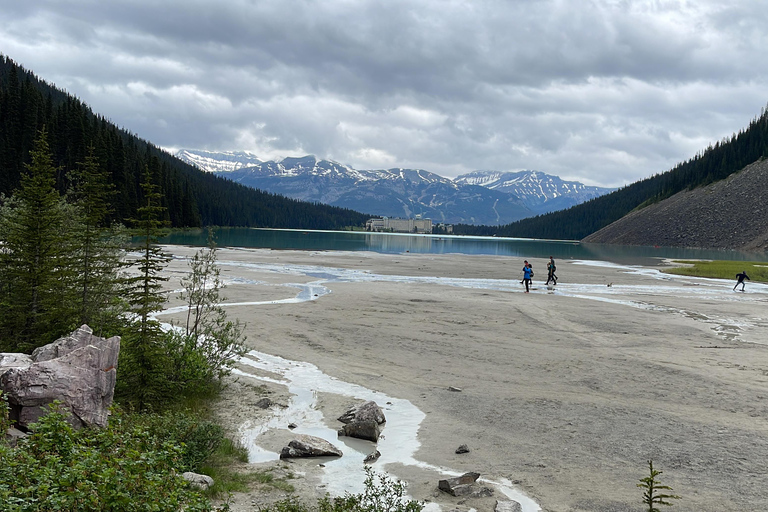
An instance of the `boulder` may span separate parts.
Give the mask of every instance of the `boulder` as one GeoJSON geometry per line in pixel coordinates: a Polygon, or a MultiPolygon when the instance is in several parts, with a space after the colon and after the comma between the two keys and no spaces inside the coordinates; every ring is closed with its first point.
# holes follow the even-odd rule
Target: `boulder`
{"type": "Polygon", "coordinates": [[[479,478],[480,474],[475,472],[468,472],[461,476],[448,479],[439,480],[438,488],[443,491],[454,496],[461,496],[470,494],[474,491],[472,484],[479,478]]]}
{"type": "Polygon", "coordinates": [[[274,404],[271,399],[265,397],[256,402],[256,407],[263,409],[265,409],[269,408],[274,404]]]}
{"type": "Polygon", "coordinates": [[[15,447],[19,441],[29,435],[13,427],[12,427],[5,433],[5,439],[10,447],[15,447]]]}
{"type": "Polygon", "coordinates": [[[372,463],[379,459],[381,455],[380,451],[379,450],[375,450],[375,451],[369,454],[365,457],[363,462],[366,463],[372,463]]]}
{"type": "Polygon", "coordinates": [[[87,426],[105,427],[113,397],[120,344],[120,337],[106,339],[95,336],[86,324],[67,336],[35,350],[31,357],[20,354],[0,354],[0,389],[8,399],[11,410],[11,417],[20,429],[25,430],[48,411],[48,405],[56,401],[62,402],[62,409],[70,414],[70,421],[75,428],[87,426]]]}
{"type": "Polygon", "coordinates": [[[341,451],[333,445],[324,439],[308,435],[298,435],[296,438],[289,442],[288,446],[284,447],[280,454],[280,459],[306,457],[339,456],[343,455],[341,451]]]}
{"type": "Polygon", "coordinates": [[[338,418],[338,421],[347,424],[355,422],[368,421],[374,421],[379,424],[385,423],[386,419],[380,407],[373,401],[369,401],[362,404],[351,406],[343,415],[338,418]]]}
{"type": "Polygon", "coordinates": [[[516,501],[510,500],[497,500],[495,507],[494,512],[522,512],[522,508],[521,504],[516,501]]]}
{"type": "Polygon", "coordinates": [[[378,423],[373,420],[368,420],[366,421],[358,421],[344,425],[338,432],[338,435],[358,438],[377,442],[380,435],[380,428],[378,423]]]}
{"type": "Polygon", "coordinates": [[[190,482],[191,485],[203,491],[207,490],[214,485],[214,480],[209,476],[195,473],[191,472],[184,472],[182,476],[186,481],[190,482]]]}
{"type": "Polygon", "coordinates": [[[471,451],[470,450],[466,444],[463,444],[459,446],[455,451],[456,454],[461,454],[468,453],[471,451]]]}

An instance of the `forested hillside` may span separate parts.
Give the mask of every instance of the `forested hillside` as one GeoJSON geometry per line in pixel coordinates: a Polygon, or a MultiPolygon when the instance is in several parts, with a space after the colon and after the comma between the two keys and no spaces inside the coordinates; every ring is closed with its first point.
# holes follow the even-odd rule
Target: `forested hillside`
{"type": "Polygon", "coordinates": [[[768,157],[768,111],[764,108],[760,116],[752,120],[748,127],[706,149],[687,161],[679,164],[669,171],[641,180],[616,191],[565,210],[525,219],[503,226],[454,226],[454,233],[538,238],[579,240],[619,219],[636,208],[655,203],[686,189],[691,190],[723,179],[764,157],[768,157]]]}
{"type": "Polygon", "coordinates": [[[79,99],[50,85],[5,56],[0,55],[0,193],[10,195],[19,185],[24,165],[30,162],[30,150],[39,131],[45,126],[54,164],[58,168],[57,187],[62,194],[68,187],[67,172],[83,162],[91,145],[101,168],[107,170],[117,191],[112,204],[112,220],[124,221],[135,217],[141,196],[141,172],[145,167],[151,171],[155,183],[159,184],[168,222],[174,227],[209,225],[313,229],[334,229],[363,225],[367,216],[351,210],[302,202],[255,190],[198,170],[148,142],[114,125],[101,115],[95,113],[79,99]]]}

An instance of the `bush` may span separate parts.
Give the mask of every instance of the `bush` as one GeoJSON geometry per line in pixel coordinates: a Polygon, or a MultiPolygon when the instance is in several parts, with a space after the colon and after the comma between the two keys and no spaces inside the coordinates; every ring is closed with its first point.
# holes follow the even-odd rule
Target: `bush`
{"type": "Polygon", "coordinates": [[[159,414],[139,414],[131,416],[129,420],[134,428],[152,432],[157,446],[168,444],[178,447],[179,458],[178,463],[179,471],[190,471],[197,472],[202,464],[215,452],[222,442],[224,435],[222,427],[214,423],[200,418],[188,412],[169,412],[159,414]]]}
{"type": "Polygon", "coordinates": [[[348,493],[340,497],[331,497],[327,495],[319,500],[315,509],[309,508],[293,497],[278,502],[269,507],[261,510],[263,512],[320,512],[420,512],[424,507],[423,503],[407,499],[405,495],[405,484],[401,482],[396,482],[385,475],[377,474],[370,468],[366,467],[365,489],[361,494],[354,494],[348,493]]]}
{"type": "Polygon", "coordinates": [[[216,511],[203,496],[180,477],[183,457],[183,447],[158,437],[151,430],[137,422],[127,422],[121,415],[114,416],[107,429],[74,431],[56,406],[52,406],[51,411],[32,426],[32,435],[20,441],[16,448],[0,447],[0,512],[77,511],[87,512],[136,511],[177,512],[182,509],[191,512],[216,511]]]}

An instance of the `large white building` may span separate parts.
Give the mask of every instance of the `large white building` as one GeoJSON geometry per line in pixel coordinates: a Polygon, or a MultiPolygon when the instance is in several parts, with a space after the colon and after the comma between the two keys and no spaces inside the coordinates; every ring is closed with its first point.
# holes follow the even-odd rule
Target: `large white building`
{"type": "Polygon", "coordinates": [[[423,233],[432,234],[432,223],[431,219],[391,219],[387,217],[369,219],[366,223],[366,230],[374,232],[387,232],[410,233],[423,233]]]}

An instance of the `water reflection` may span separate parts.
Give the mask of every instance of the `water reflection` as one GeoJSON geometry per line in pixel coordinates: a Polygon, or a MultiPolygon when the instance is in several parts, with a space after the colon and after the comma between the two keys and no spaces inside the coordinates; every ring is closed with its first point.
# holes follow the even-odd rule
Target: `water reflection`
{"type": "MultiPolygon", "coordinates": [[[[753,253],[661,247],[629,246],[581,243],[577,241],[544,240],[486,237],[448,236],[383,233],[285,230],[250,228],[219,228],[216,232],[217,243],[222,247],[266,248],[288,250],[370,251],[384,253],[481,254],[530,258],[545,258],[551,255],[558,259],[587,259],[639,265],[650,265],[662,258],[761,261],[768,259],[765,253],[753,253]]],[[[162,244],[204,246],[207,242],[207,233],[203,230],[188,230],[172,233],[161,240],[162,244]]]]}

